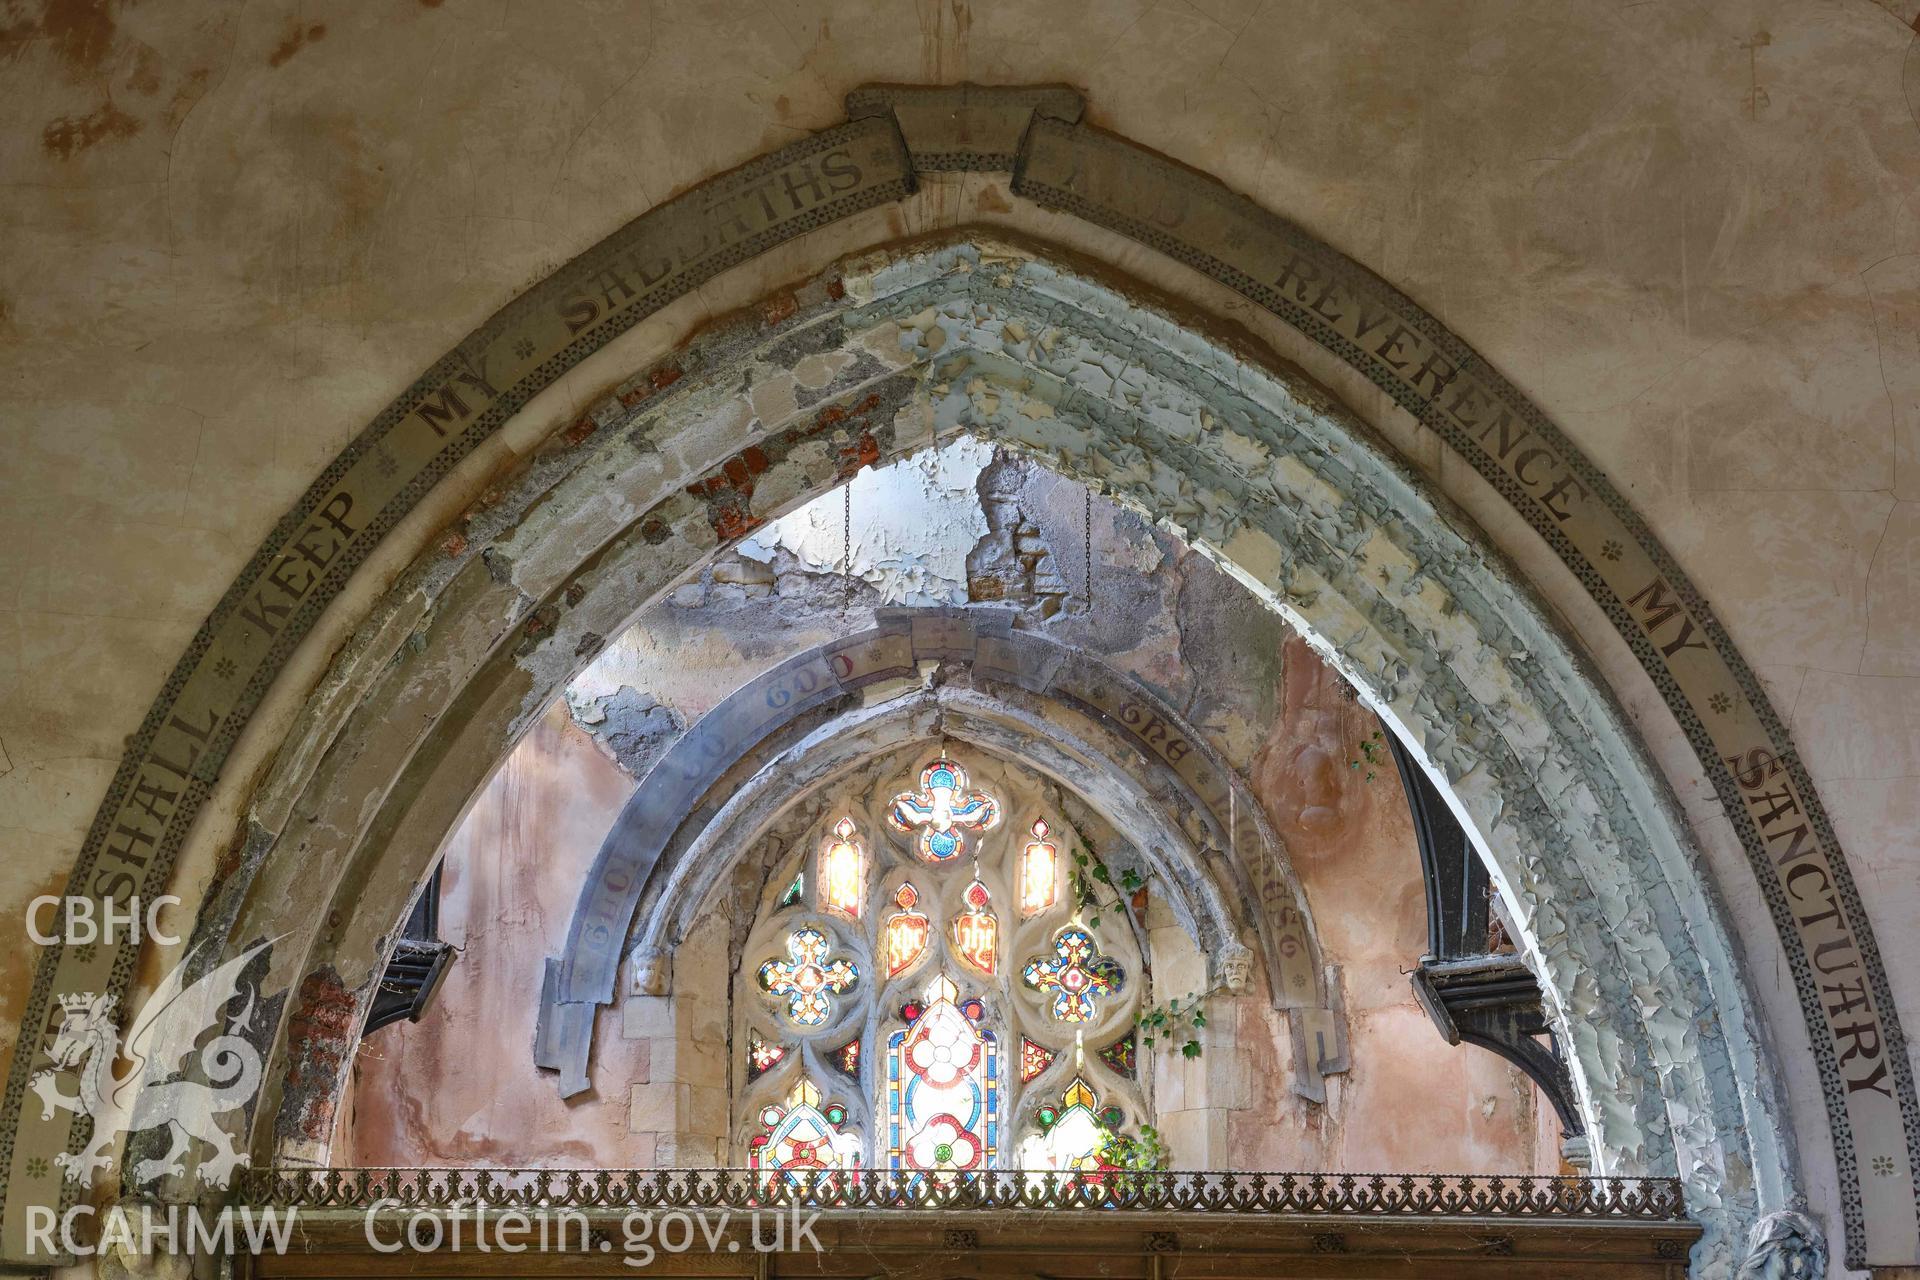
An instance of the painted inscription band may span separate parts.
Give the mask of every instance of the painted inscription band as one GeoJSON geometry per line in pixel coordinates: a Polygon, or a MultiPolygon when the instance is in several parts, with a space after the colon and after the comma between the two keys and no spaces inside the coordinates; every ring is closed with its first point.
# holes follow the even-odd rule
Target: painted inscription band
{"type": "Polygon", "coordinates": [[[1848,1265],[1920,1258],[1915,1191],[1919,1150],[1913,1082],[1894,1006],[1856,887],[1810,780],[1754,675],[1670,555],[1608,482],[1540,411],[1447,329],[1385,282],[1245,198],[1128,142],[1082,126],[1036,117],[1015,171],[1014,193],[1131,236],[1229,285],[1351,365],[1472,465],[1561,556],[1626,639],[1672,709],[1707,769],[1747,851],[1788,955],[1819,1063],[1847,1206],[1848,1265]]]}
{"type": "MultiPolygon", "coordinates": [[[[1920,1263],[1920,1209],[1915,1198],[1920,1110],[1880,957],[1844,857],[1803,765],[1755,678],[1675,562],[1611,486],[1542,414],[1444,327],[1383,281],[1219,184],[1121,140],[1035,111],[1015,157],[1015,193],[1135,238],[1240,291],[1357,369],[1442,437],[1543,535],[1627,638],[1688,735],[1725,802],[1777,924],[1814,1042],[1842,1183],[1849,1266],[1920,1263]]],[[[68,892],[115,902],[162,893],[187,832],[236,738],[302,638],[376,544],[446,473],[549,383],[633,324],[728,268],[818,225],[906,196],[915,184],[904,137],[885,113],[827,130],[709,181],[635,220],[487,321],[396,400],[328,467],[275,529],[196,635],[132,739],[77,860],[68,892]]],[[[139,954],[128,945],[50,948],[39,961],[0,1115],[0,1259],[25,1261],[26,1206],[72,1202],[50,1157],[85,1140],[85,1119],[60,1125],[21,1105],[58,1020],[55,992],[127,993],[139,954]]]]}
{"type": "MultiPolygon", "coordinates": [[[[913,189],[912,170],[898,134],[889,121],[869,118],[827,130],[726,173],[641,216],[490,319],[397,398],[327,469],[273,531],[197,634],[132,741],[76,862],[68,892],[124,904],[164,892],[182,843],[233,742],[298,644],[374,546],[441,478],[534,396],[581,360],[662,307],[733,266],[814,227],[902,198],[913,189]]],[[[0,1115],[0,1259],[47,1261],[28,1252],[26,1207],[74,1202],[53,1156],[85,1142],[90,1121],[57,1122],[22,1104],[32,1074],[48,1065],[43,1050],[16,1053],[0,1115]]],[[[136,941],[114,946],[54,947],[41,958],[22,1024],[21,1046],[49,1044],[60,1015],[55,993],[107,992],[125,1001],[139,953],[136,941]]]]}

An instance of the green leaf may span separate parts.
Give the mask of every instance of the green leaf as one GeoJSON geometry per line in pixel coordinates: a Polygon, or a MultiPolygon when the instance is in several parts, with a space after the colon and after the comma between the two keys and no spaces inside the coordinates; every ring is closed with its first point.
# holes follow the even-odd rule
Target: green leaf
{"type": "Polygon", "coordinates": [[[1200,1012],[1196,1012],[1192,1018],[1192,1025],[1197,1028],[1204,1028],[1207,1024],[1204,1013],[1200,1012]]]}
{"type": "Polygon", "coordinates": [[[1189,1040],[1182,1047],[1182,1055],[1188,1059],[1196,1059],[1202,1055],[1202,1047],[1197,1040],[1189,1040]]]}
{"type": "Polygon", "coordinates": [[[1111,877],[1108,869],[1104,864],[1100,864],[1093,867],[1092,874],[1095,879],[1103,883],[1111,884],[1111,877]]]}

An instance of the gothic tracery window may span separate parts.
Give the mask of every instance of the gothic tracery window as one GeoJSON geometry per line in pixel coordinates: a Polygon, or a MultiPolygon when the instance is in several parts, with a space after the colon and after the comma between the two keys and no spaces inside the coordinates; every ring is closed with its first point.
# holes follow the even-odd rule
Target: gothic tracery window
{"type": "Polygon", "coordinates": [[[940,755],[902,774],[885,772],[846,784],[791,861],[772,867],[767,898],[741,961],[754,980],[738,988],[736,1140],[751,1167],[767,1171],[867,1167],[938,1179],[991,1168],[1096,1170],[1102,1138],[1150,1119],[1135,1065],[1133,1022],[1146,981],[1142,942],[1125,907],[1084,911],[1071,860],[1078,837],[1036,780],[993,762],[940,755]]]}

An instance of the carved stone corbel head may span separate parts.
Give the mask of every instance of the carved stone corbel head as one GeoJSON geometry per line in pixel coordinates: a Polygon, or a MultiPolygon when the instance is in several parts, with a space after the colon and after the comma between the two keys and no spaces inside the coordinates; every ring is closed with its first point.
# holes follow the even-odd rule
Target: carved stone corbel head
{"type": "Polygon", "coordinates": [[[632,973],[632,995],[664,995],[669,993],[671,982],[671,952],[664,948],[646,947],[634,950],[631,957],[632,973]]]}
{"type": "Polygon", "coordinates": [[[1234,995],[1244,994],[1250,987],[1254,959],[1252,951],[1239,941],[1227,942],[1216,960],[1216,981],[1234,995]]]}

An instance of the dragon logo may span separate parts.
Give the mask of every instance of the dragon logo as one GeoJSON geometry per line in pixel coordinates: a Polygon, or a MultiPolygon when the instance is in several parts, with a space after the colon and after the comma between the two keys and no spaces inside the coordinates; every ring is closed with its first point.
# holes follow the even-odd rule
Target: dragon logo
{"type": "Polygon", "coordinates": [[[242,972],[275,939],[257,944],[188,986],[182,983],[188,964],[177,965],[144,1005],[126,1033],[124,1056],[134,1064],[123,1076],[113,1072],[123,1045],[114,1024],[117,998],[85,992],[59,997],[64,1016],[48,1054],[56,1066],[36,1073],[28,1084],[43,1102],[42,1121],[51,1121],[57,1109],[93,1117],[94,1134],[83,1150],[55,1155],[67,1181],[91,1187],[98,1172],[112,1166],[111,1150],[119,1133],[166,1127],[171,1143],[164,1157],[139,1161],[133,1176],[141,1185],[184,1173],[184,1160],[194,1139],[214,1149],[196,1170],[201,1183],[224,1189],[250,1159],[221,1125],[220,1117],[245,1106],[256,1094],[264,1077],[260,1052],[241,1032],[251,1027],[258,996],[258,986],[248,989],[243,1010],[228,1019],[225,1007],[239,995],[242,972]],[[201,1080],[171,1078],[197,1053],[201,1080]],[[70,1073],[78,1080],[76,1093],[61,1092],[59,1076],[70,1073]],[[221,1032],[201,1047],[201,1036],[218,1027],[221,1032]],[[126,1107],[137,1101],[138,1113],[129,1117],[126,1107]]]}

